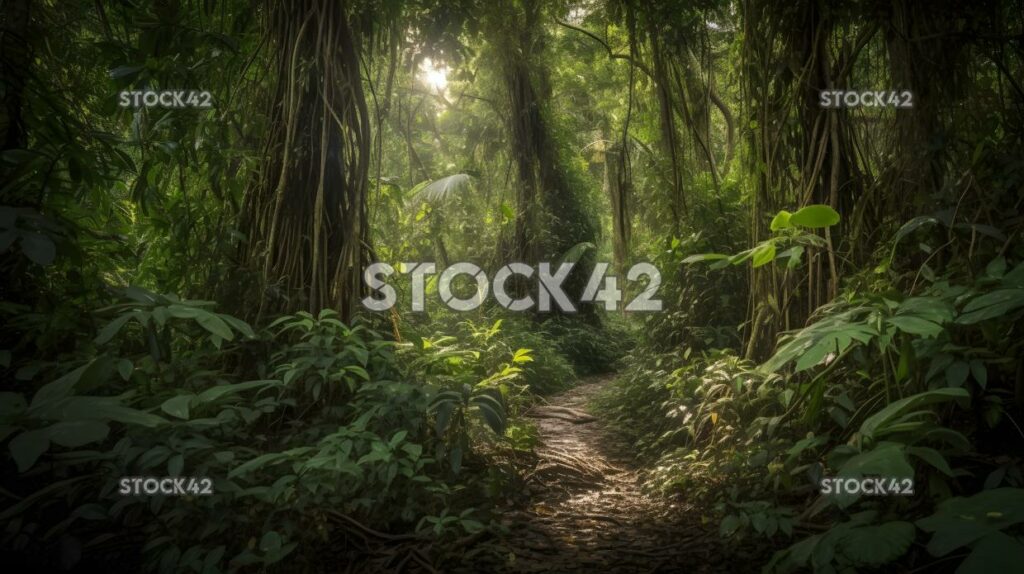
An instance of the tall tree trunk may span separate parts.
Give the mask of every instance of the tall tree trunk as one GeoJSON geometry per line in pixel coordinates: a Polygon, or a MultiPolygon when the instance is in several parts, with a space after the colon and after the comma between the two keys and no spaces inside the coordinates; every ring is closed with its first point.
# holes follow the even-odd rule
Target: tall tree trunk
{"type": "MultiPolygon", "coordinates": [[[[499,53],[510,110],[509,121],[510,146],[518,177],[516,224],[511,244],[504,249],[507,260],[527,262],[553,261],[577,243],[595,241],[597,226],[585,209],[577,191],[572,186],[555,139],[547,112],[550,96],[548,72],[541,57],[546,36],[542,21],[544,10],[543,3],[538,0],[526,0],[518,4],[506,0],[500,3],[500,16],[491,22],[503,37],[501,43],[506,48],[499,53]]],[[[564,283],[570,297],[581,292],[587,278],[585,271],[593,256],[589,253],[564,283]]]]}
{"type": "Polygon", "coordinates": [[[248,190],[244,223],[248,233],[248,258],[266,281],[259,310],[272,312],[305,309],[315,313],[326,308],[336,308],[346,320],[353,314],[361,291],[361,272],[368,251],[367,198],[371,135],[366,101],[360,78],[361,45],[350,24],[346,3],[326,0],[299,0],[292,2],[267,2],[267,33],[273,46],[278,82],[270,107],[271,129],[264,148],[265,164],[259,181],[248,190]]]}

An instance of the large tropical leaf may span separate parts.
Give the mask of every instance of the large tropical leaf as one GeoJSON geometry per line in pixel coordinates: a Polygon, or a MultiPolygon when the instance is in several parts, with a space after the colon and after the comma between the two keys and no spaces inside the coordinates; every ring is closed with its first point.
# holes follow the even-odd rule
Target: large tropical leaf
{"type": "Polygon", "coordinates": [[[428,183],[422,183],[416,186],[411,192],[413,199],[433,204],[444,202],[459,192],[468,187],[473,178],[470,174],[458,173],[435,180],[428,183]]]}

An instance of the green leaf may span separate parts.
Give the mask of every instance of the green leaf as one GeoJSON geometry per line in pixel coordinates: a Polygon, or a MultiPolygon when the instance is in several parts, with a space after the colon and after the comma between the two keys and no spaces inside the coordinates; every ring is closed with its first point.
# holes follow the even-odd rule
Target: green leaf
{"type": "Polygon", "coordinates": [[[190,413],[190,405],[193,399],[197,396],[191,393],[176,396],[166,400],[161,405],[161,410],[170,415],[179,419],[188,420],[190,413]]]}
{"type": "Polygon", "coordinates": [[[134,369],[134,365],[130,360],[126,359],[120,359],[117,364],[117,368],[118,372],[124,381],[128,381],[134,369]]]}
{"type": "Polygon", "coordinates": [[[0,417],[14,417],[24,412],[28,407],[25,397],[21,393],[5,392],[0,392],[0,417]]]}
{"type": "Polygon", "coordinates": [[[940,557],[989,535],[1024,521],[1024,489],[1012,488],[999,488],[985,491],[970,497],[955,497],[941,502],[933,515],[916,521],[918,527],[934,535],[926,547],[933,556],[940,557]]]}
{"type": "Polygon", "coordinates": [[[870,450],[863,452],[852,457],[845,462],[838,471],[838,476],[845,478],[856,478],[868,475],[875,475],[890,478],[906,478],[913,477],[913,469],[908,462],[905,455],[905,444],[883,441],[870,450]]]}
{"type": "Polygon", "coordinates": [[[954,400],[965,406],[970,403],[970,395],[967,390],[960,388],[944,388],[921,393],[899,400],[895,401],[865,420],[860,427],[860,434],[867,438],[873,438],[885,432],[888,426],[907,412],[913,409],[918,409],[933,404],[954,400]]]}
{"type": "Polygon", "coordinates": [[[759,245],[754,249],[752,257],[752,263],[755,268],[762,266],[774,260],[776,253],[776,248],[773,242],[766,242],[759,245]]]}
{"type": "Polygon", "coordinates": [[[840,214],[827,205],[816,204],[814,205],[809,205],[792,214],[789,219],[789,224],[810,228],[819,228],[830,227],[840,222],[840,214]]]}
{"type": "Polygon", "coordinates": [[[286,457],[281,453],[268,453],[256,457],[236,467],[229,472],[228,477],[229,479],[238,477],[250,471],[265,465],[282,460],[286,457]]]}
{"type": "Polygon", "coordinates": [[[209,311],[176,303],[167,306],[166,311],[171,317],[183,319],[197,319],[200,315],[209,313],[209,311]]]}
{"type": "Polygon", "coordinates": [[[796,268],[800,264],[802,256],[805,250],[803,246],[798,245],[789,248],[776,255],[776,259],[781,259],[785,258],[788,259],[787,264],[787,268],[792,269],[796,268]]]}
{"type": "Polygon", "coordinates": [[[954,388],[963,386],[967,379],[969,372],[969,363],[962,361],[955,361],[947,368],[945,374],[947,385],[954,388]]]}
{"type": "Polygon", "coordinates": [[[459,446],[454,446],[449,453],[449,463],[453,473],[458,474],[461,468],[463,453],[463,449],[459,446]]]}
{"type": "Polygon", "coordinates": [[[219,385],[214,386],[207,389],[198,394],[198,404],[204,404],[215,401],[225,396],[251,389],[280,385],[282,381],[272,379],[268,380],[257,380],[231,384],[219,385]]]}
{"type": "Polygon", "coordinates": [[[60,409],[58,413],[49,413],[49,416],[59,415],[68,419],[82,419],[106,421],[112,421],[143,426],[152,428],[165,424],[166,420],[158,416],[136,409],[124,406],[119,397],[108,397],[78,396],[69,398],[60,404],[60,409]]]}
{"type": "Polygon", "coordinates": [[[135,314],[127,313],[116,318],[110,322],[102,329],[94,340],[97,345],[101,345],[111,340],[129,320],[133,318],[135,314]]]}
{"type": "Polygon", "coordinates": [[[439,435],[443,435],[446,431],[450,422],[450,419],[456,405],[454,401],[447,400],[438,404],[435,408],[436,415],[435,424],[435,432],[439,435]]]}
{"type": "Polygon", "coordinates": [[[590,242],[580,242],[567,249],[558,260],[556,264],[567,263],[577,263],[582,258],[584,254],[591,250],[596,249],[596,246],[590,242]]]}
{"type": "Polygon", "coordinates": [[[268,531],[263,536],[259,544],[259,549],[264,552],[275,552],[281,549],[282,543],[282,537],[275,531],[268,531]]]}
{"type": "Polygon", "coordinates": [[[895,560],[906,553],[913,541],[916,533],[914,525],[908,522],[900,521],[892,521],[883,524],[864,526],[851,529],[841,537],[838,545],[840,553],[849,559],[854,564],[864,566],[881,566],[895,560]]]}
{"type": "Polygon", "coordinates": [[[978,360],[972,360],[970,363],[970,369],[972,377],[975,379],[982,388],[986,388],[987,384],[987,369],[982,361],[978,360]]]}
{"type": "Polygon", "coordinates": [[[110,78],[115,80],[135,75],[139,72],[144,69],[144,66],[138,65],[123,65],[114,68],[109,71],[110,78]]]}
{"type": "Polygon", "coordinates": [[[175,477],[180,476],[184,466],[184,462],[183,455],[179,454],[174,454],[168,461],[167,467],[169,475],[175,477]]]}
{"type": "Polygon", "coordinates": [[[483,403],[478,403],[477,406],[482,417],[494,433],[500,436],[504,434],[505,426],[505,422],[503,417],[495,407],[489,404],[483,403]]]}
{"type": "Polygon", "coordinates": [[[972,299],[964,308],[962,313],[955,321],[960,324],[973,324],[990,319],[1003,316],[1012,311],[1024,306],[1024,288],[1011,288],[1009,289],[999,289],[972,299]]]}
{"type": "Polygon", "coordinates": [[[76,421],[63,421],[55,424],[46,429],[52,442],[68,448],[76,448],[87,444],[104,440],[110,431],[108,424],[98,421],[84,420],[76,421]]]}
{"type": "Polygon", "coordinates": [[[686,257],[682,261],[683,264],[689,264],[697,262],[713,260],[721,260],[728,259],[730,256],[724,254],[714,253],[707,253],[705,254],[697,254],[686,257]]]}
{"type": "Polygon", "coordinates": [[[234,334],[228,325],[220,318],[216,315],[204,311],[203,313],[196,317],[196,321],[205,329],[209,332],[227,341],[233,340],[234,334]]]}
{"type": "Polygon", "coordinates": [[[931,216],[919,216],[913,218],[900,227],[894,236],[894,251],[896,242],[897,244],[900,240],[914,231],[926,225],[938,223],[939,220],[935,217],[931,216]]]}
{"type": "Polygon", "coordinates": [[[792,226],[790,222],[791,217],[791,213],[785,210],[781,210],[775,215],[770,224],[770,231],[777,231],[781,229],[791,228],[792,226]]]}
{"type": "Polygon", "coordinates": [[[738,515],[727,515],[721,522],[719,530],[720,535],[727,537],[735,533],[741,524],[738,515]]]}
{"type": "Polygon", "coordinates": [[[984,537],[973,545],[973,551],[960,565],[956,570],[956,574],[990,574],[994,572],[1009,572],[1018,571],[1024,563],[1024,547],[1019,538],[1014,538],[1001,532],[994,532],[984,537]]]}
{"type": "Polygon", "coordinates": [[[937,337],[944,330],[941,326],[933,322],[914,316],[895,316],[887,319],[887,323],[906,333],[923,336],[927,338],[937,337]]]}
{"type": "Polygon", "coordinates": [[[227,323],[234,329],[249,338],[255,338],[255,333],[249,324],[242,320],[227,314],[219,314],[215,315],[227,323]]]}
{"type": "Polygon", "coordinates": [[[48,450],[50,445],[48,429],[39,429],[23,432],[10,441],[9,445],[9,449],[16,463],[19,472],[24,472],[28,470],[33,466],[40,456],[48,450]]]}
{"type": "Polygon", "coordinates": [[[38,390],[33,397],[30,408],[34,409],[45,403],[54,401],[65,398],[69,395],[76,384],[80,381],[87,370],[98,362],[98,358],[66,374],[54,381],[45,385],[38,390]]]}
{"type": "Polygon", "coordinates": [[[48,237],[37,233],[27,232],[22,235],[21,244],[22,251],[29,259],[38,264],[43,266],[47,266],[53,263],[56,255],[56,247],[52,240],[48,237]]]}
{"type": "Polygon", "coordinates": [[[370,375],[363,367],[356,365],[350,365],[345,367],[346,371],[351,372],[357,375],[361,378],[366,381],[370,381],[371,379],[370,375]]]}
{"type": "Polygon", "coordinates": [[[943,455],[933,448],[927,447],[912,446],[907,448],[907,452],[924,460],[932,466],[950,477],[954,477],[954,473],[943,455]]]}
{"type": "Polygon", "coordinates": [[[1007,265],[1004,256],[998,256],[990,261],[986,267],[985,274],[988,277],[996,279],[1002,278],[1005,274],[1007,265]]]}
{"type": "Polygon", "coordinates": [[[463,173],[458,173],[435,180],[424,185],[420,184],[410,190],[410,195],[413,200],[431,203],[440,203],[452,197],[458,192],[466,188],[473,179],[470,175],[463,173]]]}
{"type": "Polygon", "coordinates": [[[400,430],[393,435],[388,444],[392,449],[394,448],[405,439],[409,432],[405,430],[400,430]]]}
{"type": "Polygon", "coordinates": [[[773,356],[762,365],[762,369],[773,373],[789,362],[797,360],[796,371],[799,372],[818,365],[830,353],[842,353],[854,342],[867,343],[878,334],[872,326],[859,317],[865,313],[862,309],[856,308],[839,314],[828,316],[790,336],[785,337],[782,344],[773,356]]]}

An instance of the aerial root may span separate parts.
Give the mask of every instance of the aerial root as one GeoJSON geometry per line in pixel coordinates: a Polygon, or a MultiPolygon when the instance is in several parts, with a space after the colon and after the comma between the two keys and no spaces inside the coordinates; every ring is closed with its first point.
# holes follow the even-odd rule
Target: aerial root
{"type": "Polygon", "coordinates": [[[562,420],[576,424],[583,424],[593,422],[598,420],[596,417],[581,411],[567,407],[548,405],[531,408],[525,415],[532,418],[545,418],[562,420]]]}

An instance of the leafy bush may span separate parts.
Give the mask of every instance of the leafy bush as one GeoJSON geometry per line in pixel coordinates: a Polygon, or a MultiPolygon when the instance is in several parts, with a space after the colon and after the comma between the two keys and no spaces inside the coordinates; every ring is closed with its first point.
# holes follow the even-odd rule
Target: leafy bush
{"type": "MultiPolygon", "coordinates": [[[[414,524],[429,516],[446,516],[432,532],[480,527],[465,508],[454,523],[447,518],[460,485],[448,485],[442,459],[450,456],[435,435],[428,408],[445,390],[438,380],[429,386],[407,378],[397,367],[393,345],[362,325],[346,326],[330,310],[315,316],[302,312],[277,319],[266,332],[256,333],[239,319],[212,311],[209,304],[129,289],[126,301],[98,311],[110,320],[95,339],[96,349],[65,374],[55,364],[38,367],[38,373],[56,372],[54,380],[32,391],[6,392],[0,398],[2,436],[18,473],[3,486],[21,499],[1,512],[8,524],[3,542],[27,563],[38,564],[39,557],[68,566],[80,560],[131,563],[136,548],[143,547],[147,569],[221,571],[275,563],[287,557],[293,565],[314,563],[316,552],[295,553],[295,549],[326,544],[331,522],[362,519],[379,526],[414,524]],[[209,477],[211,495],[190,491],[184,496],[125,496],[121,478],[146,476],[209,477]],[[110,544],[128,533],[138,543],[129,548],[110,544]],[[247,353],[269,357],[251,366],[240,362],[247,353]],[[264,377],[239,380],[239,371],[264,377]]],[[[484,381],[489,386],[517,373],[507,370],[484,381]]],[[[520,352],[511,363],[528,362],[529,352],[520,352]]]]}
{"type": "MultiPolygon", "coordinates": [[[[991,258],[980,273],[931,273],[919,284],[920,272],[907,290],[877,277],[891,271],[891,255],[887,264],[853,279],[837,298],[816,310],[807,326],[783,334],[773,355],[759,365],[720,351],[695,352],[693,347],[631,360],[623,376],[600,402],[650,462],[649,486],[667,492],[681,492],[721,516],[721,535],[764,541],[764,551],[792,538],[769,562],[765,571],[789,572],[807,568],[823,572],[875,568],[907,560],[920,561],[913,543],[933,534],[926,551],[937,559],[968,549],[960,569],[975,572],[1023,554],[1016,510],[1024,483],[1016,472],[1020,457],[970,454],[984,433],[1019,433],[1007,413],[1018,392],[1014,384],[1020,344],[1013,336],[1024,313],[1024,263],[1010,266],[1002,254],[991,258]],[[879,498],[845,494],[821,494],[818,485],[824,477],[855,477],[913,478],[919,496],[879,498]],[[815,523],[821,519],[835,522],[829,528],[815,523]]],[[[752,259],[757,267],[777,259],[774,242],[804,241],[791,225],[773,224],[779,235],[736,256],[694,256],[690,261],[718,259],[726,265],[752,259]],[[758,249],[773,253],[758,259],[758,249]]],[[[900,230],[896,242],[923,225],[910,222],[900,230]]]]}

